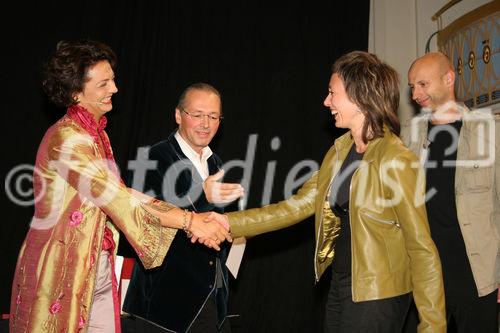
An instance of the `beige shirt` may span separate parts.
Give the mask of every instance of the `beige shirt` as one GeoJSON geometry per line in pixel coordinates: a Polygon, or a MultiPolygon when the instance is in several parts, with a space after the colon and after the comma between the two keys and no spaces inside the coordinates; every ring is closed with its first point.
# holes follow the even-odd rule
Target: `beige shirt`
{"type": "MultiPolygon", "coordinates": [[[[497,289],[500,282],[500,165],[500,119],[494,116],[485,109],[469,111],[464,105],[461,109],[463,113],[462,118],[463,123],[459,137],[457,151],[457,164],[455,176],[455,198],[457,209],[457,215],[467,254],[479,296],[485,296],[497,289]]],[[[429,113],[417,116],[402,127],[401,136],[403,141],[424,163],[427,155],[427,138],[429,113]]]]}

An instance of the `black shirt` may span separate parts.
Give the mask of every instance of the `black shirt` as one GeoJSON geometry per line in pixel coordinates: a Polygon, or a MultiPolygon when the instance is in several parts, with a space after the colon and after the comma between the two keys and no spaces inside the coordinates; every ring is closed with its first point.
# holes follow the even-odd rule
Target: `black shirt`
{"type": "Polygon", "coordinates": [[[332,184],[329,200],[331,208],[334,214],[341,219],[341,230],[334,247],[335,253],[333,264],[333,269],[337,272],[346,272],[351,273],[351,235],[349,215],[349,203],[351,179],[355,171],[358,167],[363,157],[363,153],[357,153],[354,143],[343,163],[339,172],[335,177],[332,184]]]}
{"type": "Polygon", "coordinates": [[[443,276],[447,292],[463,292],[464,285],[469,285],[473,281],[465,246],[459,225],[455,197],[455,176],[458,138],[462,124],[461,120],[450,124],[436,125],[429,123],[428,132],[428,156],[426,164],[426,190],[429,196],[426,202],[426,206],[431,234],[440,255],[443,269],[443,276]],[[448,165],[451,161],[453,165],[448,165]]]}

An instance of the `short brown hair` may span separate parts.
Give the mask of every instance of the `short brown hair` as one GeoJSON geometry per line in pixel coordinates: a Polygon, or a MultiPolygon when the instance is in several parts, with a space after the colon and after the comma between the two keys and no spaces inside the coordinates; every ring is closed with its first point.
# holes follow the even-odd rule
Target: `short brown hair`
{"type": "Polygon", "coordinates": [[[390,66],[380,61],[376,55],[362,51],[353,51],[342,56],[332,65],[332,72],[338,74],[343,83],[347,94],[352,102],[358,105],[365,116],[365,122],[363,126],[362,138],[365,143],[375,138],[383,136],[384,124],[395,134],[399,136],[400,130],[399,120],[397,116],[397,110],[399,106],[399,81],[397,72],[390,66]]]}
{"type": "Polygon", "coordinates": [[[88,79],[87,75],[90,68],[101,61],[108,61],[113,69],[116,64],[116,56],[110,47],[101,42],[89,40],[81,40],[77,41],[61,41],[57,43],[56,50],[50,59],[44,64],[42,85],[45,92],[52,102],[60,106],[68,107],[75,104],[74,94],[82,91],[85,83],[88,79]]]}

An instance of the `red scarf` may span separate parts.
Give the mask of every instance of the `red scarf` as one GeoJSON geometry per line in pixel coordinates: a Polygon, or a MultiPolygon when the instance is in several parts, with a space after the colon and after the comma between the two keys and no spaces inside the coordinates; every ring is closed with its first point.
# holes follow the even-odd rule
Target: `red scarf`
{"type": "Polygon", "coordinates": [[[109,166],[115,175],[119,177],[118,169],[116,165],[109,140],[104,130],[107,124],[107,119],[105,116],[101,116],[98,124],[93,116],[88,110],[83,107],[79,105],[73,105],[68,108],[67,114],[70,118],[76,122],[83,128],[93,137],[94,141],[98,146],[102,144],[106,156],[105,156],[108,161],[109,166]]]}
{"type": "MultiPolygon", "coordinates": [[[[103,146],[108,165],[113,173],[119,178],[121,183],[123,183],[120,177],[114,158],[109,140],[104,130],[107,124],[107,119],[104,115],[100,119],[98,124],[93,115],[85,108],[79,105],[73,105],[68,108],[67,115],[89,133],[93,137],[95,144],[103,146]]],[[[109,250],[109,259],[112,269],[112,290],[115,319],[115,333],[121,333],[120,312],[120,301],[118,295],[118,284],[115,273],[114,254],[113,256],[114,249],[116,245],[113,239],[113,235],[111,231],[108,227],[105,227],[103,241],[102,250],[109,250]]]]}

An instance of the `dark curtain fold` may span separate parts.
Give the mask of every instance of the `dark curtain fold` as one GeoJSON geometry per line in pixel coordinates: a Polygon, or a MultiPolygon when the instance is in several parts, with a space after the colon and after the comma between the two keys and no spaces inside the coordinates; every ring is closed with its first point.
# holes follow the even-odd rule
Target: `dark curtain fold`
{"type": "MultiPolygon", "coordinates": [[[[326,95],[331,66],[337,57],[350,50],[366,50],[368,42],[369,1],[308,1],[292,0],[280,3],[259,1],[113,1],[109,0],[63,1],[12,2],[13,9],[2,11],[3,53],[2,84],[3,174],[5,179],[17,165],[34,165],[37,147],[46,129],[65,112],[50,105],[41,91],[39,74],[41,63],[51,54],[58,40],[87,38],[100,40],[110,45],[118,55],[117,82],[119,91],[114,98],[114,109],[108,116],[108,133],[124,178],[131,179],[128,162],[135,159],[138,147],[150,145],[164,138],[175,128],[174,109],[180,92],[190,83],[201,81],[209,82],[219,89],[223,96],[224,122],[211,146],[225,161],[246,159],[250,135],[256,135],[257,141],[253,160],[247,207],[259,207],[266,197],[264,191],[266,175],[275,168],[269,193],[271,203],[283,199],[285,182],[293,167],[305,159],[319,164],[333,140],[343,132],[334,128],[331,115],[322,104],[326,95]]],[[[315,286],[313,275],[314,221],[309,219],[298,226],[249,239],[238,280],[231,279],[230,312],[240,314],[233,326],[234,332],[321,332],[327,277],[315,286]]],[[[1,273],[1,314],[9,311],[10,286],[19,248],[28,228],[33,211],[33,205],[19,206],[8,197],[15,186],[11,183],[2,199],[1,237],[3,266],[1,273]]],[[[228,172],[227,180],[238,181],[242,175],[241,169],[228,172]]],[[[30,181],[22,180],[18,184],[29,198],[30,181]]]]}

